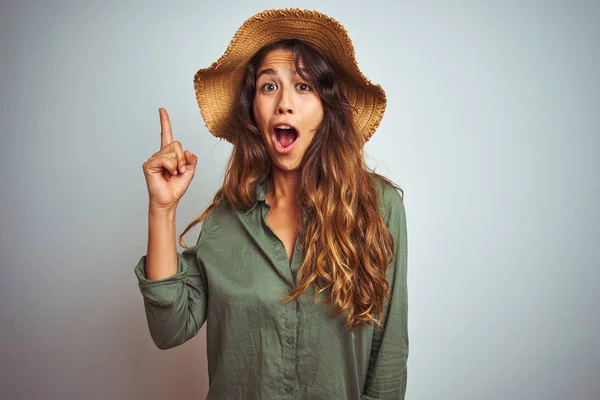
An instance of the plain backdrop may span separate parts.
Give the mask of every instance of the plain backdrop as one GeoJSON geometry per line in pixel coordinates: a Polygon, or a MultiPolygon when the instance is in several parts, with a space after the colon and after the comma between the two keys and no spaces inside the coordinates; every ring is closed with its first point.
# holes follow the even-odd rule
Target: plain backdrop
{"type": "MultiPolygon", "coordinates": [[[[579,1],[304,1],[12,1],[2,1],[0,8],[0,178],[0,399],[203,399],[208,385],[204,332],[178,348],[161,352],[151,342],[133,268],[146,251],[148,197],[141,164],[160,148],[159,106],[170,112],[174,138],[199,157],[197,173],[177,212],[177,233],[202,212],[220,185],[231,146],[210,136],[201,118],[192,85],[194,73],[219,58],[243,20],[264,9],[296,6],[324,12],[342,22],[353,39],[360,68],[368,78],[385,88],[389,104],[379,129],[366,146],[368,164],[400,185],[405,191],[409,249],[409,316],[410,346],[407,400],[600,399],[600,264],[599,250],[600,140],[600,3],[579,1]]],[[[199,225],[184,238],[189,246],[196,242],[199,225]]]]}

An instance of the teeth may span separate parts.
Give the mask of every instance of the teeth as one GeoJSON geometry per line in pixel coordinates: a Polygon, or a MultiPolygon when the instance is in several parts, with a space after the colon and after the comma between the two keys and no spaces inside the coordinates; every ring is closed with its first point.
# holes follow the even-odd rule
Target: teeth
{"type": "Polygon", "coordinates": [[[292,129],[292,127],[288,125],[278,125],[276,126],[275,127],[275,128],[280,129],[292,129]]]}

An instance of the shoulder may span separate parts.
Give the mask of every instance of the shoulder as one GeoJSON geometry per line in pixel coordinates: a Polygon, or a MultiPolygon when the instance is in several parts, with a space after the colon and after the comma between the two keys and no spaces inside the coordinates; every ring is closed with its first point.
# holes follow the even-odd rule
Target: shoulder
{"type": "Polygon", "coordinates": [[[214,203],[207,214],[202,223],[200,235],[198,239],[198,244],[205,241],[217,231],[222,224],[224,216],[227,214],[229,207],[225,200],[219,204],[214,203]]]}
{"type": "Polygon", "coordinates": [[[370,174],[375,186],[377,194],[379,208],[386,223],[392,215],[405,214],[404,205],[404,196],[401,188],[389,179],[376,174],[370,174]]]}
{"type": "Polygon", "coordinates": [[[238,210],[234,207],[224,198],[220,203],[214,205],[205,218],[202,229],[203,229],[204,240],[207,240],[226,237],[232,239],[244,234],[246,221],[243,217],[243,211],[238,210]]]}

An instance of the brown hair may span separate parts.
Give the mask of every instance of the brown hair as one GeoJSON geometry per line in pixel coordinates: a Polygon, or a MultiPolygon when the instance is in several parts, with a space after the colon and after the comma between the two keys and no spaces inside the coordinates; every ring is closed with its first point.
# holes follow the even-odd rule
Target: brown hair
{"type": "Polygon", "coordinates": [[[380,179],[403,193],[402,189],[386,178],[369,169],[364,160],[363,139],[355,129],[351,107],[337,83],[336,76],[341,73],[324,56],[301,40],[289,39],[267,46],[257,52],[247,65],[232,118],[235,130],[227,134],[234,146],[227,163],[223,186],[216,192],[212,204],[182,232],[179,238],[180,245],[185,248],[182,237],[195,225],[204,220],[211,210],[226,200],[236,209],[247,210],[256,202],[255,184],[270,176],[271,160],[261,134],[255,123],[252,108],[256,87],[256,73],[264,57],[273,49],[287,49],[295,53],[295,67],[298,74],[312,84],[322,101],[324,109],[324,118],[302,160],[301,181],[298,198],[300,211],[297,223],[306,255],[297,275],[298,285],[281,301],[286,302],[294,300],[310,287],[315,288],[314,301],[319,293],[327,290],[328,298],[322,302],[330,302],[338,308],[334,315],[346,312],[345,322],[349,329],[368,323],[380,324],[384,298],[388,296],[387,269],[394,258],[393,239],[379,212],[377,191],[373,179],[380,179]],[[304,228],[303,217],[307,220],[304,228]]]}

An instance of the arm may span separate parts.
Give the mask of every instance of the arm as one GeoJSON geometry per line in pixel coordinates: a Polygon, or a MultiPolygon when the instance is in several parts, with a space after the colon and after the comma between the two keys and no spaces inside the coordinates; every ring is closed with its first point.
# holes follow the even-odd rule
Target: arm
{"type": "Polygon", "coordinates": [[[173,220],[172,224],[164,219],[154,221],[149,214],[149,242],[147,255],[141,257],[134,270],[143,299],[149,330],[152,338],[157,347],[161,349],[168,349],[182,344],[197,334],[206,319],[207,298],[206,281],[202,264],[197,255],[198,247],[206,236],[206,232],[209,228],[211,213],[204,222],[196,245],[179,253],[175,251],[175,240],[174,215],[167,217],[173,220]],[[171,252],[174,262],[170,262],[171,252]]]}
{"type": "Polygon", "coordinates": [[[158,208],[150,207],[148,214],[148,239],[147,254],[145,270],[146,277],[150,280],[156,281],[164,279],[174,275],[177,271],[176,238],[175,225],[176,207],[168,208],[158,208]]]}
{"type": "Polygon", "coordinates": [[[386,194],[386,202],[387,225],[394,239],[394,245],[395,259],[390,266],[387,277],[389,282],[391,299],[386,299],[384,303],[382,326],[374,329],[370,360],[363,400],[385,400],[390,399],[401,400],[405,398],[407,374],[407,363],[409,342],[407,321],[408,311],[407,280],[407,234],[405,210],[402,198],[396,190],[389,187],[386,194]]]}

